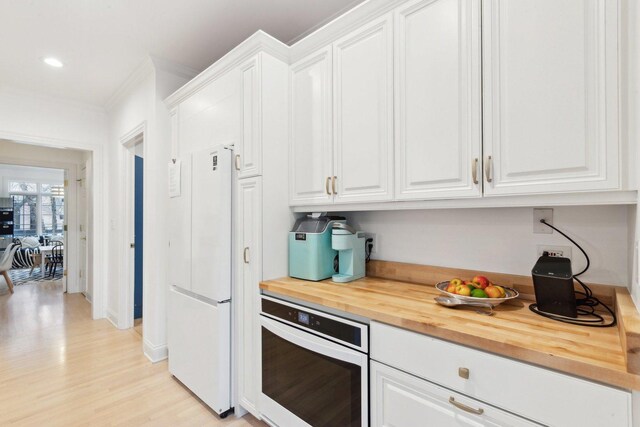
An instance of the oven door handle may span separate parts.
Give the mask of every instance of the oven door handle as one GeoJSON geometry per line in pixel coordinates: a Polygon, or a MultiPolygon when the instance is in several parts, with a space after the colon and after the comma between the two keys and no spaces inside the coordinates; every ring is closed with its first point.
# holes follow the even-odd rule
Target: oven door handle
{"type": "Polygon", "coordinates": [[[323,338],[318,337],[308,332],[303,331],[281,323],[265,316],[261,314],[261,325],[274,334],[298,346],[329,357],[364,367],[365,368],[364,375],[366,375],[367,359],[367,355],[348,348],[323,338]]]}

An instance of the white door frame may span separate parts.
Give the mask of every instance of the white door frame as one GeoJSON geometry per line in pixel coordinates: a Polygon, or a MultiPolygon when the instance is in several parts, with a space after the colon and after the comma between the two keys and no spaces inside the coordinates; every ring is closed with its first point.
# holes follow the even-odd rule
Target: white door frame
{"type": "MultiPolygon", "coordinates": [[[[107,260],[107,253],[104,242],[108,232],[108,226],[104,210],[106,194],[103,190],[105,153],[103,147],[99,145],[82,143],[77,141],[65,140],[0,131],[0,138],[14,142],[60,149],[76,149],[91,152],[93,157],[93,164],[92,177],[93,181],[92,196],[94,209],[93,210],[93,240],[89,243],[93,253],[93,287],[94,293],[92,297],[92,316],[94,320],[106,317],[106,289],[107,281],[105,277],[107,260]]],[[[20,165],[61,168],[61,163],[45,161],[27,161],[23,159],[15,159],[3,157],[2,160],[20,165]]]]}
{"type": "MultiPolygon", "coordinates": [[[[143,157],[146,158],[146,120],[120,138],[123,172],[120,179],[121,193],[124,197],[121,241],[120,245],[122,253],[122,269],[120,273],[119,300],[118,329],[126,329],[134,327],[134,296],[135,250],[130,246],[134,242],[135,230],[135,223],[134,219],[135,211],[134,201],[135,195],[134,187],[135,171],[135,147],[142,143],[143,157]]],[[[146,305],[146,276],[143,272],[143,318],[146,305]]],[[[146,211],[146,191],[147,183],[143,182],[143,206],[146,211]]]]}
{"type": "Polygon", "coordinates": [[[89,220],[89,208],[87,188],[88,177],[87,176],[88,171],[87,166],[88,161],[78,166],[78,170],[75,182],[77,206],[78,242],[78,273],[78,288],[91,303],[91,298],[88,291],[89,287],[88,278],[88,243],[89,235],[87,231],[89,220]],[[84,256],[82,256],[82,247],[83,233],[84,235],[84,256]],[[84,200],[81,204],[81,192],[84,192],[84,200]],[[84,281],[84,287],[81,285],[84,281]]]}

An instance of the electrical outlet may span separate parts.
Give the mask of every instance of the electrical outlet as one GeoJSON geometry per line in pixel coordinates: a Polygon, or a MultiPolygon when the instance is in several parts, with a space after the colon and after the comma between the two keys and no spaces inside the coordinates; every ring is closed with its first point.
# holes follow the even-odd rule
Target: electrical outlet
{"type": "Polygon", "coordinates": [[[551,234],[554,232],[551,228],[540,222],[541,219],[544,219],[548,224],[553,225],[553,209],[549,209],[533,208],[533,232],[536,234],[551,234]]]}
{"type": "Polygon", "coordinates": [[[379,241],[378,241],[376,233],[369,233],[365,232],[364,234],[366,239],[372,238],[373,240],[373,246],[371,254],[372,253],[373,254],[377,253],[377,249],[379,245],[379,241]]]}
{"type": "Polygon", "coordinates": [[[548,252],[549,256],[556,257],[562,257],[567,258],[571,260],[572,258],[572,248],[569,246],[545,245],[537,245],[537,251],[538,257],[543,256],[543,252],[548,252]]]}

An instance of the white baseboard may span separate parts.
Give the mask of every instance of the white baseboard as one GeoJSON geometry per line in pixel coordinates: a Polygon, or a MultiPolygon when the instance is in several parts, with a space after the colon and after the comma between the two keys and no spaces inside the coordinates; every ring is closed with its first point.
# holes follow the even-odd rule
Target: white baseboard
{"type": "Polygon", "coordinates": [[[91,295],[85,292],[83,292],[83,294],[86,300],[91,304],[92,304],[92,299],[91,295]]]}
{"type": "Polygon", "coordinates": [[[154,345],[145,339],[143,339],[143,351],[145,355],[152,363],[156,363],[160,361],[164,360],[168,358],[168,348],[166,344],[162,345],[154,345]]]}
{"type": "Polygon", "coordinates": [[[118,328],[118,321],[117,314],[112,311],[111,309],[107,309],[107,319],[112,323],[114,327],[118,328]]]}

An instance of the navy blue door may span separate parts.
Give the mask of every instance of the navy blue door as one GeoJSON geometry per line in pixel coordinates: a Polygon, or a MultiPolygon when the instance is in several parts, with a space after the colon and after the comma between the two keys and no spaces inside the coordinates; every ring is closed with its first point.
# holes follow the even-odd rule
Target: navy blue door
{"type": "Polygon", "coordinates": [[[135,235],[134,240],[135,247],[134,252],[135,263],[134,276],[134,319],[142,318],[143,290],[142,284],[143,282],[143,158],[135,156],[135,165],[134,216],[134,231],[135,235]]]}

